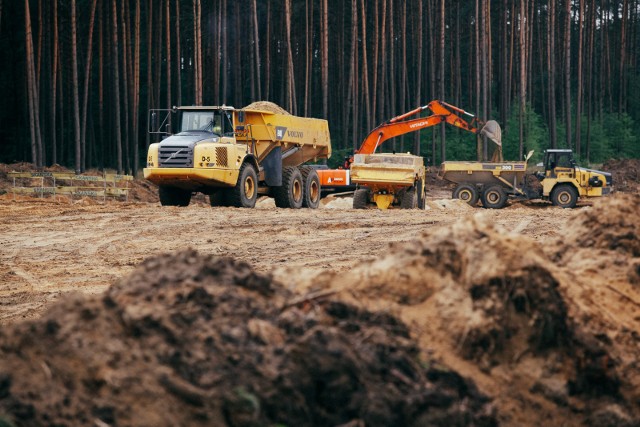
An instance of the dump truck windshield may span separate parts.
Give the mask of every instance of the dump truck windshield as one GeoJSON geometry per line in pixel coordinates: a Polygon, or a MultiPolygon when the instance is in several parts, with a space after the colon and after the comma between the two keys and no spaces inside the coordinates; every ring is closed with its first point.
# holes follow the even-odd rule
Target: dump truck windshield
{"type": "Polygon", "coordinates": [[[185,111],[182,113],[181,128],[180,127],[181,132],[188,132],[199,131],[212,132],[220,135],[222,131],[221,128],[221,116],[218,112],[210,111],[185,111]]]}

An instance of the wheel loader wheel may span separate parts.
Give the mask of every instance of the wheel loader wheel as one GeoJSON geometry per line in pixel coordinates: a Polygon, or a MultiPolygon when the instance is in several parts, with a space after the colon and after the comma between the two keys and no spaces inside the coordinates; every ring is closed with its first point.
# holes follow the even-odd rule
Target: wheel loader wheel
{"type": "Polygon", "coordinates": [[[576,188],[569,184],[562,184],[557,186],[556,186],[552,192],[551,197],[552,204],[564,208],[573,208],[577,205],[578,193],[576,188]]]}
{"type": "Polygon", "coordinates": [[[321,189],[319,177],[315,169],[309,166],[302,166],[300,170],[303,180],[303,198],[302,207],[307,208],[315,209],[319,207],[321,196],[321,189]]]}
{"type": "Polygon", "coordinates": [[[452,194],[452,198],[457,199],[463,200],[471,206],[476,206],[480,196],[476,186],[469,184],[459,184],[454,190],[452,194]]]}
{"type": "Polygon", "coordinates": [[[236,185],[229,193],[230,199],[230,205],[237,207],[252,208],[256,205],[258,186],[257,174],[254,167],[249,163],[244,163],[241,167],[236,185]]]}
{"type": "Polygon", "coordinates": [[[192,193],[190,190],[186,190],[174,187],[164,186],[159,186],[159,196],[160,202],[162,206],[176,206],[185,207],[189,205],[191,198],[192,193]]]}
{"type": "Polygon", "coordinates": [[[278,187],[273,187],[275,203],[277,207],[298,209],[302,207],[304,191],[302,175],[297,167],[283,167],[282,180],[282,185],[278,187]]]}
{"type": "Polygon", "coordinates": [[[369,188],[359,188],[355,190],[353,200],[353,209],[366,209],[368,204],[369,194],[369,188]]]}
{"type": "Polygon", "coordinates": [[[410,188],[403,192],[402,197],[400,204],[401,209],[415,209],[418,205],[418,197],[416,192],[414,188],[410,188]]]}
{"type": "Polygon", "coordinates": [[[499,209],[503,208],[506,204],[507,200],[507,195],[503,187],[497,185],[486,188],[482,194],[482,203],[485,208],[499,209]]]}

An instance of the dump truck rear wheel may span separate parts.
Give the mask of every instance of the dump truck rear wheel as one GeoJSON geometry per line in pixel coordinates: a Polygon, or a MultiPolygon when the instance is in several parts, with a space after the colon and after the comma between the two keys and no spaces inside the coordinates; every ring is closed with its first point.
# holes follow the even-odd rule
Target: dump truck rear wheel
{"type": "Polygon", "coordinates": [[[189,205],[191,198],[191,191],[173,187],[163,186],[159,186],[159,196],[160,202],[162,206],[178,206],[185,207],[189,205]]]}
{"type": "Polygon", "coordinates": [[[415,185],[417,189],[418,201],[418,209],[425,209],[426,197],[426,195],[424,187],[424,181],[420,178],[416,183],[415,185]]]}
{"type": "Polygon", "coordinates": [[[304,191],[302,175],[297,167],[284,167],[282,177],[282,185],[278,187],[274,187],[274,197],[276,206],[282,208],[292,208],[297,209],[302,207],[304,191]]]}
{"type": "Polygon", "coordinates": [[[321,189],[319,177],[315,169],[309,166],[302,166],[300,170],[303,180],[303,198],[302,207],[307,208],[315,209],[319,207],[321,196],[321,189]]]}
{"type": "Polygon", "coordinates": [[[258,186],[257,185],[257,174],[253,166],[249,163],[244,163],[241,167],[236,185],[230,192],[229,196],[231,196],[231,205],[236,207],[253,208],[256,203],[258,186]]]}
{"type": "Polygon", "coordinates": [[[353,200],[353,209],[365,209],[368,204],[369,192],[369,188],[360,188],[355,190],[353,200]]]}
{"type": "Polygon", "coordinates": [[[480,196],[478,190],[474,185],[468,184],[459,184],[454,190],[452,194],[452,198],[462,200],[467,203],[471,206],[476,206],[480,196]]]}
{"type": "Polygon", "coordinates": [[[563,208],[573,208],[577,205],[578,194],[577,190],[571,185],[567,184],[563,184],[557,186],[553,191],[551,195],[551,200],[553,205],[562,207],[563,208]]]}
{"type": "Polygon", "coordinates": [[[415,209],[418,204],[418,199],[417,194],[414,188],[410,188],[403,192],[401,201],[400,205],[401,209],[415,209]]]}
{"type": "Polygon", "coordinates": [[[482,203],[485,208],[499,209],[503,208],[506,204],[507,200],[507,195],[505,191],[502,187],[498,185],[494,185],[487,188],[482,194],[482,203]]]}

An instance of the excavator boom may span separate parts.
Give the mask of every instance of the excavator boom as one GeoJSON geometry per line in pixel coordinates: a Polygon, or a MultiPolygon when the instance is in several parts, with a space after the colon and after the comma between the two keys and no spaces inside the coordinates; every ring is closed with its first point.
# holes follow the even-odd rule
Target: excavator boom
{"type": "Polygon", "coordinates": [[[468,131],[474,133],[478,133],[478,129],[474,125],[477,121],[475,116],[461,109],[439,100],[433,100],[428,104],[393,118],[376,128],[366,137],[361,146],[356,152],[356,154],[372,154],[386,140],[445,122],[451,125],[468,131]],[[418,114],[427,109],[433,113],[431,116],[406,120],[408,118],[418,114]],[[467,122],[458,115],[450,110],[473,117],[471,122],[467,122]]]}

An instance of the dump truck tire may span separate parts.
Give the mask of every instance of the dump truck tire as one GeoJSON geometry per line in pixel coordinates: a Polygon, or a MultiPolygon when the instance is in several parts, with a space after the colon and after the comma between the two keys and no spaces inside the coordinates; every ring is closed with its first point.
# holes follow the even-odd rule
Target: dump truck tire
{"type": "Polygon", "coordinates": [[[482,201],[484,208],[499,209],[503,208],[506,204],[507,200],[507,195],[503,187],[498,185],[494,185],[485,189],[482,195],[482,201]]]}
{"type": "Polygon", "coordinates": [[[417,208],[418,204],[418,199],[417,194],[414,188],[410,188],[403,192],[402,197],[400,204],[401,209],[413,209],[417,208]]]}
{"type": "Polygon", "coordinates": [[[186,190],[174,187],[164,186],[159,186],[159,196],[160,202],[162,206],[176,206],[185,207],[189,205],[191,198],[192,193],[190,190],[186,190]]]}
{"type": "Polygon", "coordinates": [[[475,207],[477,204],[480,197],[479,193],[477,189],[474,185],[468,184],[459,184],[454,190],[452,194],[452,198],[457,199],[463,200],[471,206],[475,207]]]}
{"type": "Polygon", "coordinates": [[[360,188],[355,190],[353,200],[353,209],[365,209],[368,204],[369,192],[369,188],[360,188]]]}
{"type": "Polygon", "coordinates": [[[300,170],[303,180],[303,200],[302,207],[314,209],[318,208],[320,204],[321,192],[320,180],[316,171],[313,167],[307,166],[302,166],[300,170]]]}
{"type": "Polygon", "coordinates": [[[257,196],[258,185],[257,174],[253,166],[249,163],[244,163],[240,169],[237,182],[234,188],[229,190],[230,204],[232,206],[246,208],[251,208],[255,207],[257,196]]]}
{"type": "Polygon", "coordinates": [[[417,191],[418,197],[418,209],[420,209],[424,210],[426,205],[426,194],[424,186],[424,181],[421,179],[419,179],[416,184],[417,191]]]}
{"type": "Polygon", "coordinates": [[[282,185],[278,187],[274,187],[274,197],[276,206],[282,208],[289,208],[298,209],[302,207],[303,197],[304,191],[302,175],[297,167],[284,167],[282,175],[282,185]]]}
{"type": "Polygon", "coordinates": [[[575,187],[569,184],[563,184],[556,186],[552,192],[551,197],[552,204],[564,208],[573,208],[576,206],[578,198],[578,193],[575,187]]]}
{"type": "Polygon", "coordinates": [[[211,207],[223,207],[230,206],[228,193],[228,189],[220,189],[215,192],[209,195],[209,201],[211,207]]]}

